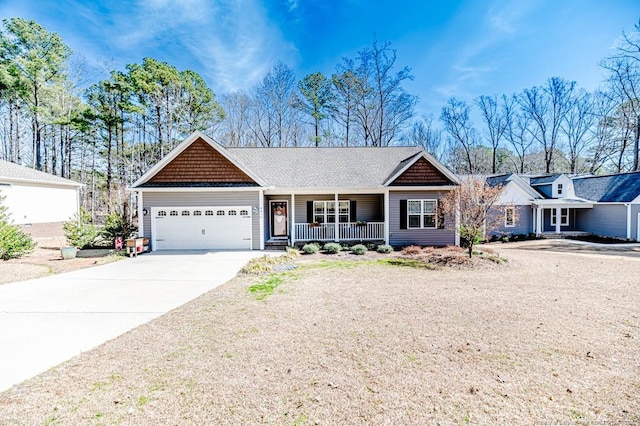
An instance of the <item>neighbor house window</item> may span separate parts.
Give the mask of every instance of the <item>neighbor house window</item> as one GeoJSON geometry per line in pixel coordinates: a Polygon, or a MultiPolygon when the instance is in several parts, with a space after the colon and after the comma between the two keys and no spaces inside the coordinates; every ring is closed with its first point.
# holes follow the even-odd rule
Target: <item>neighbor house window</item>
{"type": "Polygon", "coordinates": [[[514,207],[506,207],[505,210],[505,226],[508,227],[514,227],[515,225],[515,211],[514,207]]]}
{"type": "MultiPolygon", "coordinates": [[[[335,223],[336,210],[335,205],[335,201],[313,201],[313,221],[320,223],[335,223]]],[[[339,218],[339,223],[344,223],[349,222],[350,216],[350,201],[346,200],[339,200],[337,213],[339,218]]]]}
{"type": "Polygon", "coordinates": [[[408,221],[407,219],[408,228],[437,228],[437,200],[407,200],[407,209],[408,221]]]}
{"type": "Polygon", "coordinates": [[[562,195],[563,193],[563,184],[558,184],[557,187],[557,193],[558,195],[562,195]]]}
{"type": "MultiPolygon", "coordinates": [[[[561,214],[561,219],[560,224],[563,226],[569,225],[569,209],[567,208],[562,208],[561,210],[560,208],[561,214]]],[[[551,212],[551,225],[554,226],[556,225],[557,221],[556,213],[556,209],[552,209],[551,212]]]]}

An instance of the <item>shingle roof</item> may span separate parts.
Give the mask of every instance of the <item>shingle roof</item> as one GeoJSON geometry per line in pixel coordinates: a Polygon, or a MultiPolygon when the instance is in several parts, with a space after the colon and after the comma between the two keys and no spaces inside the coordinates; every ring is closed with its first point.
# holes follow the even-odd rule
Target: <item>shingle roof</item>
{"type": "Polygon", "coordinates": [[[15,181],[24,181],[45,183],[69,186],[82,186],[81,184],[71,180],[40,171],[3,160],[0,160],[0,180],[15,181]]]}
{"type": "Polygon", "coordinates": [[[573,180],[575,193],[578,197],[593,201],[604,202],[630,202],[640,196],[640,172],[635,172],[612,175],[575,178],[573,180]]]}
{"type": "Polygon", "coordinates": [[[557,173],[557,174],[546,175],[544,176],[530,177],[529,182],[531,186],[549,184],[555,181],[561,174],[557,173]]]}
{"type": "Polygon", "coordinates": [[[234,158],[270,186],[282,187],[369,187],[381,185],[406,165],[406,161],[423,152],[419,147],[351,147],[329,148],[302,147],[300,148],[227,148],[234,158]]]}
{"type": "Polygon", "coordinates": [[[487,177],[486,180],[488,186],[493,187],[500,186],[498,185],[506,186],[508,182],[509,182],[512,175],[513,174],[508,174],[492,176],[487,177]]]}

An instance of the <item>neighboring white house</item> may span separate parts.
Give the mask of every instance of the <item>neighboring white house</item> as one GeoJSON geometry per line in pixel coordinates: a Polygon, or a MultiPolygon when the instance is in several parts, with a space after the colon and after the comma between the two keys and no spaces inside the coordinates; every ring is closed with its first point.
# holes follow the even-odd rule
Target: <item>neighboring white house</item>
{"type": "Polygon", "coordinates": [[[65,236],[61,225],[79,211],[79,189],[83,186],[76,182],[9,162],[0,159],[0,196],[5,197],[4,204],[7,208],[10,220],[14,224],[19,225],[24,231],[30,234],[35,238],[60,237],[65,236]]]}

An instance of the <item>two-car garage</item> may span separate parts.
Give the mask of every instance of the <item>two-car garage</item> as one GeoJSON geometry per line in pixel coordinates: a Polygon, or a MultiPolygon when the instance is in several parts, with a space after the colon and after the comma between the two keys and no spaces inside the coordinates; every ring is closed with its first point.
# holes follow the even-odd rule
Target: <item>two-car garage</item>
{"type": "Polygon", "coordinates": [[[153,250],[204,249],[252,249],[252,212],[250,206],[205,206],[201,207],[151,207],[151,229],[153,250]]]}

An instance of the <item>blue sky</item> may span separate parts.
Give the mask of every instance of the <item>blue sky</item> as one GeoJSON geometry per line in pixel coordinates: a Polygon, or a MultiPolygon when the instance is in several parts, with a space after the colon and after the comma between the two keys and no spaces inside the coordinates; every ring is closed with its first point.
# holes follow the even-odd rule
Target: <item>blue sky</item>
{"type": "MultiPolygon", "coordinates": [[[[0,16],[33,19],[61,36],[74,51],[84,57],[90,69],[122,68],[129,63],[138,63],[148,56],[170,63],[180,69],[192,69],[201,74],[217,95],[237,89],[248,90],[279,60],[294,68],[298,79],[318,70],[329,76],[343,56],[354,57],[359,49],[369,46],[375,33],[379,41],[390,41],[398,56],[397,65],[411,67],[415,80],[404,85],[408,92],[419,96],[418,112],[439,115],[440,109],[451,95],[468,101],[482,94],[508,94],[543,83],[553,75],[577,81],[579,86],[592,90],[602,82],[603,74],[597,63],[609,53],[623,30],[631,31],[640,14],[638,0],[472,0],[460,1],[398,0],[390,1],[368,0],[99,0],[0,0],[0,16]]],[[[96,73],[89,80],[96,80],[104,76],[96,73]]]]}

